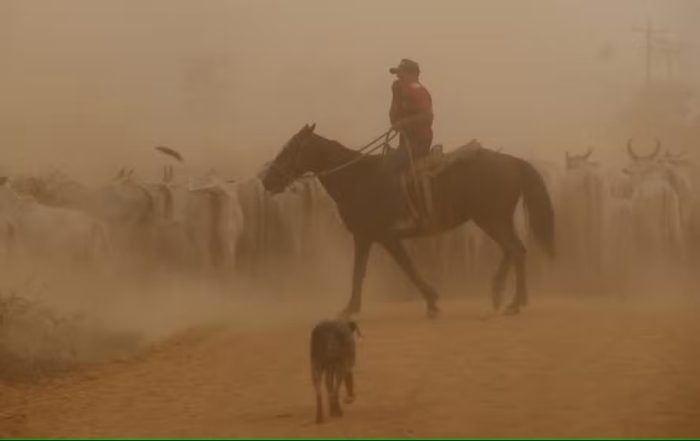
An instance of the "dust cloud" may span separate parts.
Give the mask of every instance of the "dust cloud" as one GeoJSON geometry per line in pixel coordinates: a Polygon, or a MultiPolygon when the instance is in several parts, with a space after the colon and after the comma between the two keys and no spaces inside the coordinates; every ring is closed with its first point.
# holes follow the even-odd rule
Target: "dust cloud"
{"type": "MultiPolygon", "coordinates": [[[[696,2],[619,0],[614,2],[562,1],[443,1],[428,5],[409,1],[361,1],[349,3],[318,1],[146,1],[142,2],[40,1],[3,1],[1,5],[0,136],[1,162],[5,173],[41,172],[52,167],[94,184],[109,180],[120,167],[132,167],[145,179],[158,179],[164,159],[151,149],[157,144],[177,148],[187,160],[178,173],[192,173],[214,167],[234,179],[245,179],[253,176],[303,123],[316,122],[320,133],[356,146],[386,128],[390,78],[386,70],[403,56],[418,59],[436,104],[435,140],[451,148],[476,137],[485,145],[524,157],[536,157],[560,163],[566,150],[577,152],[593,144],[599,160],[621,159],[625,140],[638,129],[629,110],[644,79],[644,40],[638,31],[651,16],[658,25],[672,29],[675,40],[687,45],[673,74],[696,86],[700,66],[692,45],[698,35],[693,21],[700,13],[696,2]]],[[[699,140],[697,130],[683,141],[687,146],[699,140]]],[[[666,75],[660,62],[656,74],[666,75]]]]}
{"type": "MultiPolygon", "coordinates": [[[[429,5],[407,1],[359,2],[210,1],[195,6],[188,1],[109,2],[103,1],[3,1],[1,13],[3,70],[0,74],[3,163],[10,167],[56,167],[96,178],[112,174],[118,165],[138,166],[140,173],[148,173],[160,158],[152,156],[151,146],[163,144],[180,149],[193,165],[204,167],[222,163],[228,173],[244,177],[275,153],[290,135],[306,122],[317,122],[320,132],[350,145],[358,145],[386,127],[389,95],[387,68],[407,56],[421,62],[424,81],[435,97],[436,141],[453,147],[474,137],[517,154],[548,154],[559,160],[563,148],[578,149],[592,142],[613,153],[626,138],[616,139],[618,117],[644,79],[644,39],[635,29],[643,27],[647,16],[654,17],[656,25],[672,28],[676,39],[691,46],[696,37],[693,18],[700,14],[694,2],[624,0],[594,4],[584,1],[445,1],[429,5]]],[[[685,80],[697,81],[698,61],[687,49],[680,72],[685,80]]]]}
{"type": "MultiPolygon", "coordinates": [[[[30,176],[57,170],[91,188],[108,185],[122,168],[131,169],[141,182],[160,182],[163,166],[174,165],[178,180],[215,170],[229,180],[249,183],[303,124],[316,122],[318,133],[354,148],[387,130],[391,80],[388,69],[406,56],[421,63],[421,80],[433,94],[435,142],[451,150],[476,137],[487,148],[531,160],[544,175],[557,214],[559,254],[552,263],[531,243],[521,208],[516,212],[518,229],[528,248],[532,300],[556,316],[562,296],[567,298],[564,315],[583,327],[588,320],[573,309],[596,310],[597,301],[650,303],[653,308],[696,308],[700,254],[697,151],[700,144],[700,68],[700,2],[689,0],[446,0],[431,2],[408,0],[358,0],[351,2],[319,0],[140,0],[4,0],[0,2],[0,176],[30,176]],[[617,181],[630,160],[626,145],[631,137],[638,154],[653,150],[655,139],[663,140],[663,151],[686,151],[692,162],[682,171],[690,189],[677,221],[685,235],[678,245],[666,236],[645,242],[654,225],[645,224],[646,214],[611,202],[603,195],[625,193],[629,181],[617,181]],[[596,164],[599,196],[591,196],[590,177],[566,170],[566,153],[581,155],[591,146],[596,164]],[[643,29],[649,21],[666,41],[656,49],[648,81],[643,29]],[[186,161],[176,164],[153,149],[165,145],[180,152],[186,161]]],[[[235,270],[226,273],[168,265],[132,255],[78,265],[14,259],[3,254],[0,269],[0,357],[10,360],[0,371],[0,378],[9,384],[95,362],[123,359],[192,328],[227,329],[242,333],[279,332],[336,314],[349,296],[353,241],[329,210],[308,230],[294,230],[289,243],[269,245],[263,252],[245,243],[235,270]]],[[[470,228],[449,233],[441,242],[419,239],[408,245],[417,265],[450,303],[476,298],[470,308],[488,311],[491,279],[501,257],[497,248],[480,232],[470,228]]],[[[387,255],[378,252],[371,257],[364,299],[384,304],[420,298],[387,255]]],[[[381,338],[396,343],[400,331],[373,317],[381,338]]],[[[606,332],[617,332],[615,316],[604,308],[606,332]]],[[[551,322],[566,327],[565,318],[551,322]]],[[[454,316],[449,326],[459,329],[454,316]]]]}

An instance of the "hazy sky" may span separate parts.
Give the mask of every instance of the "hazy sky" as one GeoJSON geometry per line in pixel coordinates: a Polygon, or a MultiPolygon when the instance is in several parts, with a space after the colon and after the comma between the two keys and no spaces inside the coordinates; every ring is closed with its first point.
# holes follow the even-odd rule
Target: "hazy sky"
{"type": "MultiPolygon", "coordinates": [[[[635,29],[644,25],[647,16],[670,31],[669,37],[685,44],[674,73],[698,84],[700,0],[495,0],[413,1],[255,0],[245,1],[123,0],[0,0],[0,148],[6,165],[54,165],[76,171],[116,169],[126,164],[147,168],[162,161],[151,148],[161,143],[181,150],[194,165],[218,167],[242,176],[271,156],[305,122],[317,122],[317,132],[354,147],[386,129],[391,77],[386,70],[405,56],[415,59],[422,65],[422,79],[434,97],[436,141],[451,147],[475,137],[489,145],[522,155],[532,151],[552,155],[564,148],[583,148],[589,143],[605,143],[618,114],[644,80],[643,37],[635,29]]],[[[665,77],[666,69],[659,59],[656,76],[665,77]]]]}

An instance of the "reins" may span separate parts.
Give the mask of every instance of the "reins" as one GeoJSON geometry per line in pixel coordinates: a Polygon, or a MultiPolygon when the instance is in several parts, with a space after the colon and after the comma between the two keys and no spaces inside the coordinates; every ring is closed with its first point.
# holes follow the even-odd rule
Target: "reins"
{"type": "Polygon", "coordinates": [[[360,156],[338,166],[325,170],[313,173],[318,177],[327,176],[352,165],[364,159],[374,152],[381,148],[388,149],[390,141],[394,139],[398,135],[398,131],[392,128],[391,128],[361,148],[353,151],[360,153],[360,156]],[[383,142],[378,144],[376,143],[383,139],[383,142]]]}
{"type": "Polygon", "coordinates": [[[282,167],[272,162],[269,166],[284,175],[291,180],[296,180],[305,177],[319,177],[328,176],[346,168],[368,157],[374,152],[382,148],[388,151],[390,142],[400,133],[396,130],[391,128],[374,139],[362,147],[352,151],[360,154],[359,156],[339,165],[329,169],[316,172],[309,172],[296,178],[291,175],[282,167]],[[380,144],[378,142],[383,140],[380,144]]]}

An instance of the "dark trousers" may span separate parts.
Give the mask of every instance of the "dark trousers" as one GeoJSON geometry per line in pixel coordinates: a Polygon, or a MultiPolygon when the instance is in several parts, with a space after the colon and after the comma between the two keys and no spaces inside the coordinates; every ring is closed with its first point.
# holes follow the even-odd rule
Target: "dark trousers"
{"type": "Polygon", "coordinates": [[[425,136],[418,135],[407,132],[402,132],[400,136],[399,146],[394,154],[395,157],[390,159],[393,171],[399,173],[402,171],[407,169],[411,163],[411,159],[409,156],[409,150],[414,161],[428,154],[432,143],[432,134],[425,136]]]}
{"type": "Polygon", "coordinates": [[[387,196],[389,203],[387,206],[391,212],[390,217],[395,218],[407,215],[407,207],[403,195],[403,190],[401,184],[401,174],[411,166],[411,159],[408,152],[411,151],[413,162],[429,153],[432,142],[432,134],[428,136],[421,136],[414,134],[402,132],[397,150],[393,152],[389,158],[387,158],[389,171],[386,176],[387,180],[386,184],[387,196]]]}

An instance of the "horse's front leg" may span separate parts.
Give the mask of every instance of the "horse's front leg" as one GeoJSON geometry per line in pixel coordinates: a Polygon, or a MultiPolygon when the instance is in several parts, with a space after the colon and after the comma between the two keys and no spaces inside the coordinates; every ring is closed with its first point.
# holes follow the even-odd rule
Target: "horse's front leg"
{"type": "Polygon", "coordinates": [[[362,286],[366,273],[367,264],[372,244],[371,240],[354,235],[354,260],[351,297],[349,302],[342,314],[346,316],[359,313],[361,308],[361,296],[362,286]]]}
{"type": "Polygon", "coordinates": [[[390,239],[382,242],[382,244],[409,278],[420,291],[424,298],[427,304],[427,313],[429,318],[434,318],[439,314],[439,310],[437,306],[438,295],[434,288],[427,283],[414,267],[413,263],[398,239],[390,239]]]}

